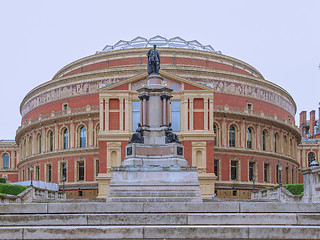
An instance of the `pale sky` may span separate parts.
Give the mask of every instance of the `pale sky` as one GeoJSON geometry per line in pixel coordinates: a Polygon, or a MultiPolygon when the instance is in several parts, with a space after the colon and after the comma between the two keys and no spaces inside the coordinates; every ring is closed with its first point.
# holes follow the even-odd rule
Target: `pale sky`
{"type": "Polygon", "coordinates": [[[318,117],[320,78],[320,30],[320,1],[316,0],[305,1],[285,0],[258,0],[191,1],[187,0],[177,1],[147,1],[131,0],[111,1],[79,0],[31,1],[0,0],[0,78],[2,90],[0,96],[1,117],[0,122],[0,139],[14,139],[16,130],[20,124],[21,118],[19,109],[21,101],[28,92],[40,84],[50,80],[59,69],[76,60],[94,54],[106,45],[112,45],[121,40],[131,40],[137,36],[148,38],[159,35],[169,38],[179,36],[186,40],[197,40],[204,45],[210,45],[224,54],[245,61],[260,71],[265,78],[287,90],[296,102],[297,108],[296,120],[302,110],[310,111],[315,109],[318,117]]]}

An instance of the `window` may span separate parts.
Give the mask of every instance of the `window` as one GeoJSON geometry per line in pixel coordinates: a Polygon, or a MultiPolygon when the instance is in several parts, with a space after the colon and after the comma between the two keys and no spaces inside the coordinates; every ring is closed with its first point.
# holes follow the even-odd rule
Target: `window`
{"type": "Polygon", "coordinates": [[[249,127],[247,130],[247,148],[252,149],[252,131],[249,127]]]}
{"type": "Polygon", "coordinates": [[[254,171],[255,163],[253,162],[249,162],[249,181],[253,181],[254,175],[254,171]]]}
{"type": "Polygon", "coordinates": [[[41,167],[37,166],[35,168],[35,180],[38,180],[39,182],[40,178],[40,168],[41,167]]]}
{"type": "Polygon", "coordinates": [[[262,135],[262,150],[265,151],[266,151],[266,144],[267,140],[266,142],[267,138],[266,140],[267,136],[267,134],[266,130],[263,130],[262,135]]]}
{"type": "Polygon", "coordinates": [[[247,108],[248,110],[252,110],[252,103],[247,103],[247,108]]]}
{"type": "Polygon", "coordinates": [[[138,123],[140,123],[140,102],[138,101],[133,101],[132,104],[132,131],[135,131],[138,126],[138,123]]]}
{"type": "Polygon", "coordinates": [[[219,160],[214,160],[214,173],[216,174],[217,178],[218,181],[219,179],[219,160]]]}
{"type": "Polygon", "coordinates": [[[280,173],[279,169],[279,165],[277,165],[276,168],[276,183],[280,184],[279,183],[279,177],[280,173]]]}
{"type": "Polygon", "coordinates": [[[235,132],[235,128],[232,124],[229,128],[229,146],[231,147],[235,147],[236,137],[235,132]]]}
{"type": "Polygon", "coordinates": [[[264,163],[264,182],[267,182],[265,183],[269,182],[269,164],[268,163],[264,163]]]}
{"type": "Polygon", "coordinates": [[[49,134],[49,150],[50,152],[53,151],[53,131],[50,131],[49,134]]]}
{"type": "Polygon", "coordinates": [[[66,181],[67,179],[67,163],[63,162],[65,163],[61,163],[61,181],[66,181]]]}
{"type": "Polygon", "coordinates": [[[84,162],[82,161],[80,162],[78,162],[78,179],[79,181],[83,181],[84,179],[84,162]]]}
{"type": "Polygon", "coordinates": [[[80,129],[80,148],[85,147],[86,147],[86,127],[84,126],[83,125],[80,129]]]}
{"type": "Polygon", "coordinates": [[[213,128],[214,134],[215,132],[214,142],[214,146],[217,146],[217,128],[216,124],[214,124],[213,128]]]}
{"type": "Polygon", "coordinates": [[[98,176],[99,172],[99,160],[96,160],[96,176],[98,176]]]}
{"type": "Polygon", "coordinates": [[[68,103],[63,103],[62,107],[64,111],[68,110],[68,103]]]}
{"type": "Polygon", "coordinates": [[[279,150],[277,148],[279,144],[278,145],[279,140],[279,136],[278,133],[275,133],[274,138],[274,151],[276,154],[279,150]]]}
{"type": "Polygon", "coordinates": [[[237,180],[237,169],[238,161],[231,161],[231,180],[237,180]]]}
{"type": "Polygon", "coordinates": [[[3,156],[3,167],[4,169],[8,169],[9,167],[9,154],[7,153],[6,152],[3,156]]]}
{"type": "Polygon", "coordinates": [[[289,184],[289,171],[288,167],[285,168],[286,174],[286,184],[289,184]]]}
{"type": "Polygon", "coordinates": [[[171,115],[172,127],[173,131],[181,131],[181,124],[180,115],[181,117],[180,110],[180,101],[172,101],[171,104],[171,115]]]}
{"type": "Polygon", "coordinates": [[[308,155],[308,167],[312,161],[315,160],[315,156],[314,152],[309,152],[308,155]]]}
{"type": "Polygon", "coordinates": [[[50,182],[52,181],[52,168],[51,164],[48,164],[47,167],[47,181],[50,182]]]}
{"type": "Polygon", "coordinates": [[[63,132],[63,149],[68,149],[68,129],[65,129],[63,132]]]}

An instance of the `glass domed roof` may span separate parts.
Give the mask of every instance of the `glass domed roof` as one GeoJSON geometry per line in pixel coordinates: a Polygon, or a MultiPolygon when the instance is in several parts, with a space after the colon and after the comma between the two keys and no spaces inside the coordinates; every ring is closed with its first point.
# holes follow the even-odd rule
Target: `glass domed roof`
{"type": "Polygon", "coordinates": [[[185,40],[179,37],[175,37],[170,39],[165,38],[161,36],[157,35],[157,36],[147,39],[139,36],[130,41],[126,41],[122,40],[118,41],[115,45],[107,45],[101,50],[103,51],[97,51],[96,54],[111,51],[118,50],[136,48],[148,48],[153,47],[154,43],[158,47],[178,48],[191,49],[206,51],[221,54],[221,51],[217,51],[213,49],[211,45],[203,45],[196,40],[188,41],[185,40]]]}

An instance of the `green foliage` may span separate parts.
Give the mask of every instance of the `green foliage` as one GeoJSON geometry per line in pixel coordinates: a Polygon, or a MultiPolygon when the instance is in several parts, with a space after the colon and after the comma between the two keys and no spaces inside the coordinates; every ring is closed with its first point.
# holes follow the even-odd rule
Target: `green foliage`
{"type": "Polygon", "coordinates": [[[0,193],[0,196],[6,196],[8,195],[4,193],[0,193]]]}
{"type": "Polygon", "coordinates": [[[294,195],[296,195],[303,194],[304,190],[304,185],[302,184],[286,184],[288,185],[283,185],[284,187],[294,195]]]}
{"type": "Polygon", "coordinates": [[[17,195],[24,191],[24,190],[28,188],[25,186],[17,185],[13,185],[4,183],[0,183],[0,193],[13,195],[17,195]]]}
{"type": "Polygon", "coordinates": [[[6,183],[6,178],[4,178],[0,177],[0,183],[6,183]]]}

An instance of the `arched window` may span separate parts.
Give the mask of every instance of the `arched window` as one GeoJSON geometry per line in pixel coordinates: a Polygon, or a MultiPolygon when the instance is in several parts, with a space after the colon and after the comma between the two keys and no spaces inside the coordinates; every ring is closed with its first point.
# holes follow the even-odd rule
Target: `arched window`
{"type": "Polygon", "coordinates": [[[274,152],[277,153],[279,152],[279,148],[278,150],[279,146],[279,137],[278,133],[275,133],[274,138],[274,152]]]}
{"type": "Polygon", "coordinates": [[[252,149],[252,131],[249,127],[247,130],[247,148],[252,149]]]}
{"type": "Polygon", "coordinates": [[[68,129],[65,129],[63,132],[63,149],[68,149],[68,129]]]}
{"type": "Polygon", "coordinates": [[[218,140],[217,135],[217,128],[216,124],[214,124],[213,129],[215,134],[214,141],[214,146],[217,146],[217,138],[218,140]]]}
{"type": "Polygon", "coordinates": [[[48,140],[49,146],[48,144],[49,149],[48,149],[50,152],[53,151],[53,131],[50,131],[48,135],[49,141],[48,140]]]}
{"type": "Polygon", "coordinates": [[[38,146],[38,153],[41,153],[41,134],[38,134],[37,138],[38,146]]]}
{"type": "Polygon", "coordinates": [[[315,160],[315,156],[314,152],[309,152],[308,155],[308,167],[312,161],[315,160]]]}
{"type": "Polygon", "coordinates": [[[3,156],[3,167],[4,169],[8,169],[9,167],[9,154],[5,153],[3,156]]]}
{"type": "Polygon", "coordinates": [[[229,128],[229,146],[231,147],[235,147],[236,145],[236,131],[234,126],[232,124],[229,128]]]}
{"type": "Polygon", "coordinates": [[[267,134],[266,130],[263,130],[262,135],[262,150],[265,151],[266,151],[267,141],[267,134]]]}
{"type": "Polygon", "coordinates": [[[86,127],[84,126],[83,125],[80,129],[80,147],[86,147],[86,127]]]}

